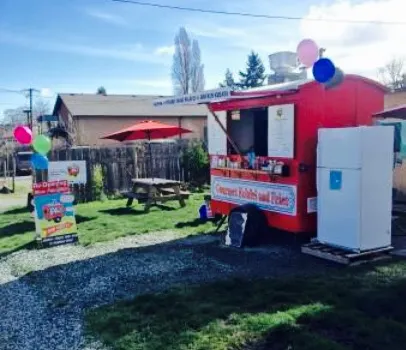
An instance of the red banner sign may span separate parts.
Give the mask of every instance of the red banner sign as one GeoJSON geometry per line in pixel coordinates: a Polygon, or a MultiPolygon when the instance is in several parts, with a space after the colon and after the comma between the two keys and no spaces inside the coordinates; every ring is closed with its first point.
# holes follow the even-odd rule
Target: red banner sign
{"type": "Polygon", "coordinates": [[[70,192],[69,185],[69,184],[67,180],[64,180],[60,181],[42,182],[33,184],[33,194],[34,196],[50,194],[59,193],[66,193],[70,192]]]}

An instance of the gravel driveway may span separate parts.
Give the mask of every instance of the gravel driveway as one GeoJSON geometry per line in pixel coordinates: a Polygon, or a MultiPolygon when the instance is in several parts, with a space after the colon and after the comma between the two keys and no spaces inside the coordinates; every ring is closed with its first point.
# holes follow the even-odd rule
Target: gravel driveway
{"type": "Polygon", "coordinates": [[[299,253],[298,249],[286,246],[269,246],[257,249],[239,250],[221,248],[218,243],[218,237],[208,235],[181,239],[176,239],[175,233],[167,232],[125,238],[87,248],[80,246],[66,246],[42,250],[20,251],[0,259],[0,349],[42,350],[75,349],[87,350],[104,349],[100,344],[86,342],[83,332],[83,316],[86,309],[113,302],[117,300],[130,298],[142,293],[160,291],[177,284],[206,282],[238,276],[245,277],[278,276],[313,273],[332,269],[333,267],[299,253]]]}

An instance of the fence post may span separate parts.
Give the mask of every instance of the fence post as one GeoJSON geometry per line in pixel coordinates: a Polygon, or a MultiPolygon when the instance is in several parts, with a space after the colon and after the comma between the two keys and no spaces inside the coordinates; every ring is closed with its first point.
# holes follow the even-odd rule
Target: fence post
{"type": "Polygon", "coordinates": [[[133,153],[134,169],[134,176],[137,180],[139,176],[138,171],[139,173],[138,164],[138,155],[137,148],[138,147],[134,146],[132,148],[133,153]]]}
{"type": "Polygon", "coordinates": [[[16,162],[15,157],[12,157],[12,168],[13,166],[12,173],[12,190],[14,194],[16,189],[15,186],[16,169],[16,162]]]}

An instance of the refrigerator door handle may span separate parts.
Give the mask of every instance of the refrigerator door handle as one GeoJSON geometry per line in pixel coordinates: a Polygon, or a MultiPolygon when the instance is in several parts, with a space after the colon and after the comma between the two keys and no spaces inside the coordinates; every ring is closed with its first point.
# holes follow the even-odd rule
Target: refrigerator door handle
{"type": "Polygon", "coordinates": [[[318,168],[320,164],[319,163],[319,152],[320,144],[318,141],[316,144],[316,191],[318,196],[319,188],[319,168],[318,168]]]}

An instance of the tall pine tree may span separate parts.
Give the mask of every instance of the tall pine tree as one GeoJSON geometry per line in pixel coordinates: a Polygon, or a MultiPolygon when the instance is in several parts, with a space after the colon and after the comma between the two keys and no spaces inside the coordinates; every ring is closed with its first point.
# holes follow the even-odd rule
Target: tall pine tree
{"type": "Polygon", "coordinates": [[[253,51],[248,55],[247,67],[245,72],[240,71],[239,73],[240,77],[240,81],[237,85],[242,89],[247,89],[262,86],[266,78],[265,72],[265,68],[258,54],[253,51]]]}
{"type": "Polygon", "coordinates": [[[233,89],[236,89],[237,87],[237,85],[234,79],[233,74],[230,70],[231,69],[227,69],[226,73],[225,74],[225,80],[221,83],[219,84],[221,88],[229,87],[233,89]]]}

